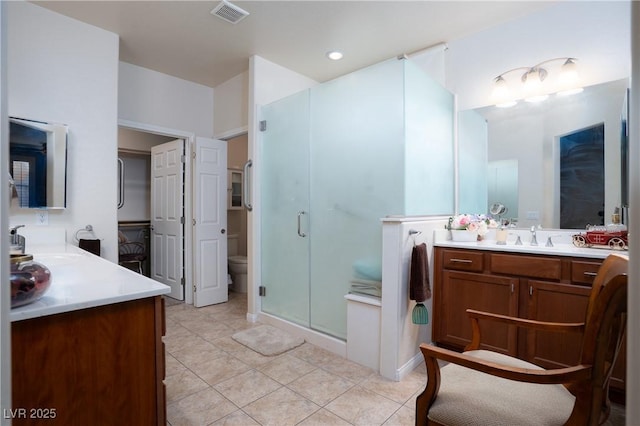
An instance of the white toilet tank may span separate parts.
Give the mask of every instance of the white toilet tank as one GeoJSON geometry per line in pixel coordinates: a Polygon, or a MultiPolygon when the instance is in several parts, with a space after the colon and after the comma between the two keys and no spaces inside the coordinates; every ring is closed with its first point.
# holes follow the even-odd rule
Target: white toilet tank
{"type": "Polygon", "coordinates": [[[237,234],[229,234],[227,238],[228,246],[228,257],[235,256],[239,255],[238,254],[238,245],[239,235],[237,234]]]}
{"type": "Polygon", "coordinates": [[[232,278],[232,284],[231,288],[236,292],[245,293],[247,292],[247,260],[246,256],[238,255],[238,242],[239,238],[237,234],[230,234],[228,237],[228,262],[229,272],[232,278]]]}

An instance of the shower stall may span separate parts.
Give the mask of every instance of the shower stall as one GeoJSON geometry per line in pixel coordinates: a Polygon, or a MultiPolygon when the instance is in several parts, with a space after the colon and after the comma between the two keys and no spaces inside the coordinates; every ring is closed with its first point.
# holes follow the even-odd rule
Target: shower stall
{"type": "Polygon", "coordinates": [[[262,107],[260,148],[261,154],[261,269],[260,284],[264,289],[261,311],[340,339],[346,339],[346,302],[344,298],[354,282],[381,283],[382,249],[381,218],[391,215],[432,215],[451,214],[454,210],[453,96],[409,60],[392,59],[314,87],[262,107]]]}

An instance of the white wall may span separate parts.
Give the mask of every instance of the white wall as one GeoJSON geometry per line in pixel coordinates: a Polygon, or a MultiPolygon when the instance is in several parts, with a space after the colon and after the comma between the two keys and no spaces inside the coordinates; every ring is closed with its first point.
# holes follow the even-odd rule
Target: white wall
{"type": "MultiPolygon", "coordinates": [[[[73,238],[77,230],[91,224],[102,243],[102,256],[113,261],[117,261],[116,188],[114,181],[116,174],[117,128],[117,92],[119,41],[117,35],[58,14],[27,2],[8,2],[8,45],[7,49],[8,107],[9,115],[47,121],[60,122],[68,125],[67,210],[49,211],[49,225],[66,228],[67,242],[74,242],[73,238]]],[[[10,224],[35,225],[35,210],[11,208],[10,224]]]]}
{"type": "Polygon", "coordinates": [[[198,84],[120,61],[119,67],[118,98],[118,119],[127,121],[189,132],[199,136],[212,138],[214,134],[213,116],[214,92],[213,88],[198,84]]]}
{"type": "Polygon", "coordinates": [[[250,58],[249,79],[248,127],[249,141],[248,149],[249,157],[253,162],[253,166],[250,170],[250,176],[252,184],[250,191],[250,201],[254,206],[253,210],[248,216],[248,241],[247,249],[250,261],[248,265],[248,316],[249,320],[255,320],[260,309],[260,300],[256,296],[260,278],[259,274],[261,262],[260,251],[260,207],[259,203],[260,191],[259,183],[260,169],[260,149],[258,141],[259,134],[257,114],[261,106],[308,88],[315,86],[318,82],[255,55],[250,58]]]}
{"type": "Polygon", "coordinates": [[[245,71],[214,88],[214,117],[215,139],[223,139],[247,132],[248,120],[249,78],[249,72],[245,71]]]}

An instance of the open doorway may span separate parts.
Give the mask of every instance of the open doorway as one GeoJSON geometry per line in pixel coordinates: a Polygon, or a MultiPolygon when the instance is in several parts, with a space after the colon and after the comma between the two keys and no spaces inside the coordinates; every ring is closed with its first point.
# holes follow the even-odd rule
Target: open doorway
{"type": "Polygon", "coordinates": [[[170,221],[154,212],[158,208],[152,205],[154,187],[160,179],[160,190],[167,191],[163,176],[152,179],[155,173],[152,169],[152,155],[164,155],[166,151],[163,147],[179,142],[181,149],[174,148],[178,175],[184,176],[184,163],[180,160],[184,153],[184,140],[120,127],[118,138],[118,225],[119,263],[123,266],[170,286],[172,290],[170,296],[178,300],[184,300],[183,278],[184,252],[184,219],[184,190],[183,185],[172,190],[174,194],[170,196],[161,195],[164,203],[171,202],[177,205],[177,217],[170,221]],[[174,240],[172,250],[166,250],[166,240],[174,240]]]}
{"type": "Polygon", "coordinates": [[[199,307],[228,301],[227,229],[226,200],[227,176],[227,142],[194,135],[190,133],[132,122],[120,121],[122,140],[119,146],[119,154],[143,157],[149,161],[143,176],[149,176],[148,194],[137,197],[148,203],[147,214],[150,223],[149,234],[150,277],[172,288],[170,296],[199,307]],[[169,222],[176,226],[176,232],[172,234],[163,227],[169,222]],[[166,170],[167,174],[156,175],[162,170],[166,170]],[[172,149],[175,143],[181,149],[172,149]],[[133,137],[133,142],[126,138],[133,137]]]}
{"type": "Polygon", "coordinates": [[[244,166],[248,160],[248,134],[244,133],[226,140],[228,144],[228,151],[227,162],[228,166],[227,185],[227,213],[228,235],[228,260],[230,276],[230,290],[239,293],[247,293],[247,210],[244,205],[244,187],[246,179],[244,175],[244,166]]]}

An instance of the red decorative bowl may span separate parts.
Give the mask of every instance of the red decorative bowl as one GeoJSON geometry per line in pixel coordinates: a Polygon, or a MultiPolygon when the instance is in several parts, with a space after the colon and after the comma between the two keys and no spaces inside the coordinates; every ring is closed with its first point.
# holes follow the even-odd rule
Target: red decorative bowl
{"type": "Polygon", "coordinates": [[[47,267],[33,260],[33,255],[11,255],[11,308],[25,305],[34,302],[43,296],[50,286],[51,280],[51,273],[47,267]]]}

